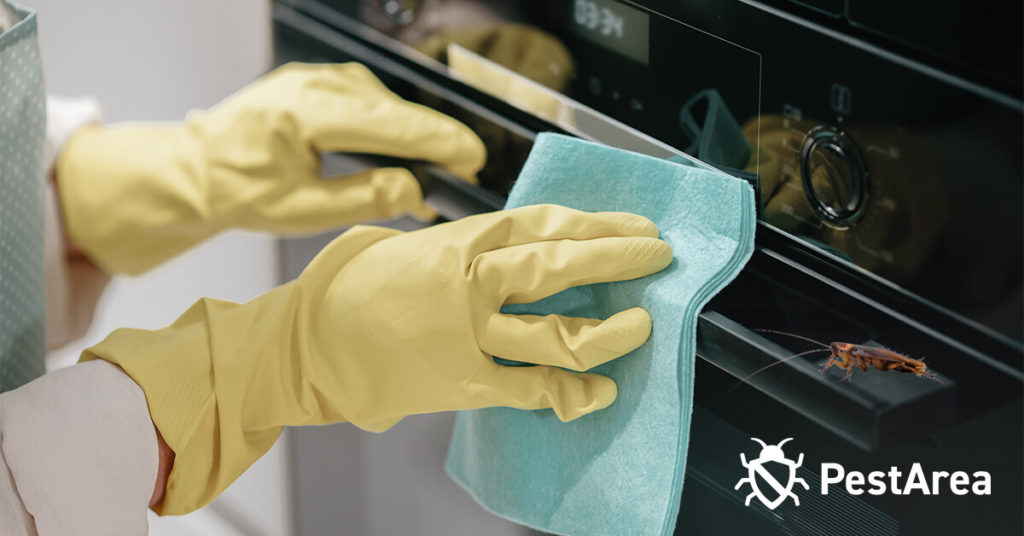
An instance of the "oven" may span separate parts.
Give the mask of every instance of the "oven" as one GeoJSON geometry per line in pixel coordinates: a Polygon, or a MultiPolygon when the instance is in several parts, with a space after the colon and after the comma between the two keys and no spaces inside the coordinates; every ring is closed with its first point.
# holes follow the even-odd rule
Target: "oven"
{"type": "MultiPolygon", "coordinates": [[[[865,0],[739,0],[730,2],[579,0],[280,0],[274,8],[277,61],[360,61],[401,96],[438,109],[469,124],[488,145],[489,158],[477,186],[465,185],[431,166],[409,163],[430,187],[428,198],[445,220],[500,208],[538,132],[555,131],[716,169],[750,182],[759,194],[756,251],[741,275],[703,310],[699,320],[694,414],[677,534],[1024,534],[1024,280],[1022,4],[1008,0],[981,5],[960,0],[908,4],[865,0]],[[755,458],[761,447],[751,437],[772,444],[791,437],[790,449],[805,456],[797,473],[810,484],[799,505],[747,505],[739,454],[755,458]],[[990,494],[957,494],[945,483],[932,492],[895,493],[896,478],[879,494],[832,484],[827,495],[819,493],[824,463],[841,463],[846,473],[912,469],[991,474],[990,494]],[[819,372],[829,355],[818,343],[840,342],[887,348],[925,362],[934,379],[873,368],[819,372]]],[[[297,533],[528,533],[483,513],[440,474],[451,416],[412,418],[384,436],[366,440],[343,428],[290,431],[297,533]],[[331,452],[347,449],[364,454],[355,461],[333,463],[331,452]]],[[[282,268],[291,279],[330,236],[282,241],[282,268]]],[[[335,155],[324,160],[326,173],[374,164],[370,158],[335,155]]],[[[401,219],[387,224],[412,230],[421,224],[401,219]]]]}

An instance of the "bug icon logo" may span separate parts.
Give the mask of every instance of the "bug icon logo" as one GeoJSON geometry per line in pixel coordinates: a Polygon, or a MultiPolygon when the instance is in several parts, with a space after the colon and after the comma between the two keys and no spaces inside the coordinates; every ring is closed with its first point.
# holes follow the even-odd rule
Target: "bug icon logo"
{"type": "Polygon", "coordinates": [[[802,465],[804,453],[800,453],[796,461],[786,458],[781,446],[793,438],[787,438],[775,445],[768,445],[758,438],[750,438],[762,446],[759,456],[748,463],[744,453],[740,454],[741,463],[748,472],[748,476],[739,480],[734,489],[738,489],[745,484],[749,484],[752,490],[745,500],[745,506],[749,506],[752,498],[757,497],[765,507],[773,510],[788,498],[792,498],[795,505],[799,506],[799,499],[793,492],[794,484],[801,484],[805,489],[809,489],[808,484],[801,478],[796,476],[796,469],[802,465]],[[765,466],[771,463],[778,463],[788,468],[788,479],[783,485],[765,466]],[[768,489],[774,491],[774,499],[769,499],[762,489],[761,485],[766,485],[768,489]]]}

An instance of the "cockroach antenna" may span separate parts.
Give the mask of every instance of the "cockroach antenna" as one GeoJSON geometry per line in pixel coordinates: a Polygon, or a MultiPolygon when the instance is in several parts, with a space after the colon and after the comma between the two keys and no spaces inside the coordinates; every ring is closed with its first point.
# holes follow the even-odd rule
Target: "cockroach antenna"
{"type": "Polygon", "coordinates": [[[730,393],[739,386],[745,383],[753,376],[769,368],[791,360],[798,357],[814,353],[821,352],[830,351],[830,348],[826,347],[827,348],[815,349],[801,352],[764,366],[758,369],[741,379],[734,385],[725,392],[726,394],[730,393]]]}
{"type": "Polygon", "coordinates": [[[764,333],[769,333],[783,335],[803,340],[815,344],[824,348],[829,348],[829,346],[825,344],[820,341],[796,334],[791,333],[787,332],[767,329],[753,329],[753,331],[764,333]]]}

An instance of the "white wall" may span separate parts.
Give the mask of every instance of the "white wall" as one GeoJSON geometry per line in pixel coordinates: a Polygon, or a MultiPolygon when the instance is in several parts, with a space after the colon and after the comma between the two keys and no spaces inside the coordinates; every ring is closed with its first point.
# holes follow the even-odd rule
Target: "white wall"
{"type": "MultiPolygon", "coordinates": [[[[209,107],[268,69],[271,59],[269,2],[253,0],[222,0],[211,2],[196,0],[19,0],[38,10],[41,48],[48,92],[68,96],[93,94],[102,102],[105,120],[180,120],[189,109],[209,107]]],[[[275,242],[268,236],[235,232],[222,235],[140,278],[117,278],[102,298],[95,323],[84,338],[50,357],[50,368],[72,363],[82,348],[97,342],[116,327],[157,328],[167,324],[199,297],[210,296],[243,302],[274,286],[278,280],[275,242]]],[[[282,441],[210,507],[182,518],[151,518],[151,534],[198,535],[263,534],[288,535],[291,530],[286,442],[282,441]]]]}

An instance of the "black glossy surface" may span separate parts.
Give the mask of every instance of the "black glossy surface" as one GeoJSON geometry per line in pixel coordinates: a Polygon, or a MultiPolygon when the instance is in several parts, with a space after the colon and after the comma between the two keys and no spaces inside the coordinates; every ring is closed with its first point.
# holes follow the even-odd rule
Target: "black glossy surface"
{"type": "MultiPolygon", "coordinates": [[[[898,6],[879,2],[674,2],[651,0],[626,3],[649,14],[650,49],[647,64],[613,52],[581,35],[573,18],[574,1],[434,2],[430,8],[450,15],[455,5],[472,6],[495,19],[530,23],[558,38],[571,54],[573,68],[563,91],[576,99],[681,149],[695,142],[679,121],[680,108],[694,95],[714,88],[744,131],[734,142],[750,144],[753,157],[747,162],[711,162],[718,166],[760,173],[767,222],[789,234],[840,252],[837,261],[848,261],[953,314],[967,318],[1015,341],[1018,351],[1024,338],[1024,191],[1024,137],[1019,68],[1011,51],[1020,49],[1021,20],[1011,17],[1017,4],[998,2],[992,9],[993,18],[978,22],[986,10],[963,1],[937,3],[918,19],[909,37],[876,24],[871,32],[851,23],[845,11],[838,19],[808,7],[847,8],[862,21],[884,19],[886,13],[903,22],[927,10],[919,3],[898,6]],[[829,226],[811,204],[801,182],[799,149],[808,132],[821,126],[841,130],[862,160],[860,167],[870,196],[853,225],[829,226]],[[954,25],[966,45],[951,44],[934,20],[954,25]],[[908,39],[922,42],[912,47],[899,44],[908,39]]],[[[429,32],[416,22],[398,28],[374,15],[375,2],[330,0],[324,3],[412,46],[429,32]]]]}
{"type": "MultiPolygon", "coordinates": [[[[923,140],[938,147],[941,164],[927,167],[923,188],[956,182],[941,218],[943,235],[903,289],[888,285],[835,259],[846,252],[827,253],[813,243],[793,240],[766,223],[759,224],[756,253],[742,274],[708,305],[698,331],[698,361],[693,431],[708,430],[708,422],[725,422],[739,434],[697,433],[691,437],[691,468],[725,467],[715,478],[686,476],[678,533],[686,534],[796,534],[884,534],[850,522],[848,511],[796,521],[742,505],[742,494],[731,489],[742,473],[737,454],[749,448],[749,435],[775,441],[792,435],[807,456],[805,467],[816,467],[820,461],[842,461],[848,468],[869,471],[920,461],[929,470],[990,470],[996,492],[990,497],[859,497],[881,519],[897,519],[899,534],[929,535],[979,533],[1020,535],[1024,453],[1019,309],[1001,313],[998,307],[1020,302],[1020,114],[986,98],[897,67],[872,55],[838,46],[836,56],[848,58],[849,78],[875,83],[864,92],[880,104],[857,116],[866,99],[854,88],[853,113],[844,124],[863,151],[869,139],[901,144],[905,154],[923,140]],[[951,381],[938,397],[915,399],[910,394],[932,380],[903,373],[885,379],[892,392],[872,395],[898,401],[900,411],[863,411],[826,376],[800,380],[815,399],[781,404],[766,388],[737,384],[737,378],[711,363],[754,359],[770,346],[797,353],[813,346],[781,335],[752,335],[751,329],[780,330],[820,340],[884,345],[914,358],[924,358],[929,368],[951,381]],[[943,293],[946,306],[1011,334],[1010,338],[996,336],[906,291],[943,293]],[[730,320],[731,329],[707,328],[712,312],[730,320]],[[770,339],[774,345],[744,346],[760,337],[770,339]],[[832,404],[836,411],[820,412],[813,406],[832,404]],[[839,420],[823,426],[822,418],[839,420]]],[[[553,126],[400,56],[363,42],[368,51],[353,54],[350,43],[327,39],[335,30],[290,16],[278,18],[279,50],[292,50],[292,58],[365,61],[399,94],[454,113],[482,133],[501,165],[490,164],[483,183],[494,192],[506,192],[530,146],[530,137],[511,133],[518,128],[533,133],[553,126]],[[497,114],[499,123],[466,109],[462,97],[497,114]]],[[[799,66],[776,60],[763,73],[762,101],[782,108],[794,98],[807,98],[801,129],[814,127],[807,110],[830,110],[833,86],[805,77],[779,79],[779,72],[799,66]]],[[[694,12],[692,20],[723,31],[766,15],[732,2],[717,18],[694,12]]],[[[877,187],[883,190],[901,179],[868,161],[877,187]]],[[[771,43],[784,53],[795,54],[794,42],[784,36],[771,43]]],[[[868,381],[857,369],[848,387],[855,390],[868,381]]],[[[786,384],[786,367],[765,371],[786,384]]],[[[673,2],[674,17],[693,5],[673,2]]],[[[765,33],[782,21],[766,22],[765,33]]],[[[816,367],[821,355],[806,357],[816,367]]],[[[625,113],[611,105],[609,113],[625,113]]]]}

